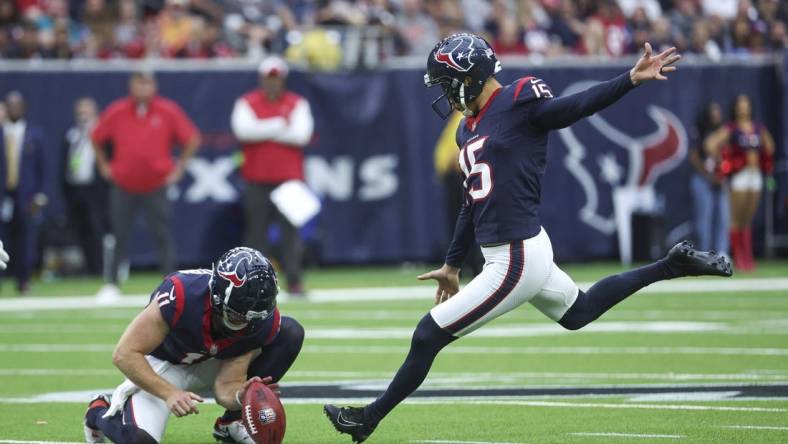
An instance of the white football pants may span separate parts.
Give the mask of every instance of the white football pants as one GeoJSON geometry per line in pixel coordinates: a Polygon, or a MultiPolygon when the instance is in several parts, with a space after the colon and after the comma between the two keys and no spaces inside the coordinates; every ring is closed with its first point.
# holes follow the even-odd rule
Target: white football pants
{"type": "Polygon", "coordinates": [[[553,262],[553,252],[549,238],[545,230],[541,229],[538,235],[523,241],[517,241],[493,247],[483,247],[482,252],[485,258],[485,265],[482,272],[450,299],[434,307],[430,312],[433,318],[440,327],[458,337],[464,336],[490,321],[527,302],[531,304],[554,321],[559,321],[575,301],[579,291],[574,281],[553,262]]]}
{"type": "MultiPolygon", "coordinates": [[[[165,401],[151,394],[140,389],[128,379],[117,388],[112,395],[112,405],[104,417],[111,416],[122,409],[124,423],[133,423],[160,443],[164,434],[170,413],[165,401]]],[[[149,363],[156,373],[179,389],[198,393],[211,391],[222,361],[214,359],[191,365],[175,365],[151,356],[145,356],[149,363]]]]}

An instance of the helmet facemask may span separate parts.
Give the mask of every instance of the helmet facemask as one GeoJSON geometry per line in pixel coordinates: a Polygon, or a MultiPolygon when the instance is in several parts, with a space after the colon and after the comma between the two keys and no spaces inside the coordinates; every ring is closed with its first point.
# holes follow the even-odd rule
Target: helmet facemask
{"type": "Polygon", "coordinates": [[[269,299],[269,303],[258,304],[250,309],[233,309],[230,297],[234,286],[228,285],[225,291],[225,296],[221,306],[221,318],[224,327],[232,331],[239,331],[245,328],[251,322],[257,320],[263,320],[267,319],[273,315],[276,304],[275,298],[269,299]]]}
{"type": "Polygon", "coordinates": [[[428,74],[425,74],[425,85],[430,88],[439,84],[444,92],[432,102],[432,109],[444,120],[450,115],[453,110],[457,110],[468,116],[475,114],[468,108],[467,91],[465,84],[457,79],[452,79],[445,77],[434,80],[430,79],[428,74]],[[438,103],[445,98],[449,106],[448,111],[443,111],[438,103]]]}

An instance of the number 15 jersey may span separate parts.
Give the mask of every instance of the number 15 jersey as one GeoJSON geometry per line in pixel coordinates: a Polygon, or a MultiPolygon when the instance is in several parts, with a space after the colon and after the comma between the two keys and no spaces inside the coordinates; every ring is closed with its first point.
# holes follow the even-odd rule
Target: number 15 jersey
{"type": "Polygon", "coordinates": [[[470,207],[477,243],[481,245],[495,244],[531,238],[540,232],[539,206],[541,198],[541,181],[546,165],[548,131],[534,127],[527,121],[530,104],[544,98],[553,98],[552,92],[542,80],[531,77],[526,77],[495,91],[481,110],[475,116],[463,118],[457,130],[456,141],[460,149],[459,162],[465,177],[464,183],[466,202],[470,207]]]}

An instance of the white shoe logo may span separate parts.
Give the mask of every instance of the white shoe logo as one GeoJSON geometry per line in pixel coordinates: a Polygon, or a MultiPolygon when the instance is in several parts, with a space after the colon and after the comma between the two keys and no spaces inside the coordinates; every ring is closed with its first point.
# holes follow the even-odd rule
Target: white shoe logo
{"type": "Polygon", "coordinates": [[[341,425],[346,426],[360,426],[361,424],[351,421],[347,420],[342,417],[342,413],[341,410],[337,418],[337,422],[341,425]]]}

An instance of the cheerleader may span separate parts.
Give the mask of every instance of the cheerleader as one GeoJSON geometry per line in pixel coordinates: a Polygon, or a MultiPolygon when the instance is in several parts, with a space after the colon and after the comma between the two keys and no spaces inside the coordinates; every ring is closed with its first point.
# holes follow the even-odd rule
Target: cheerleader
{"type": "Polygon", "coordinates": [[[753,271],[755,266],[753,254],[751,225],[759,205],[765,174],[770,174],[773,168],[773,156],[775,145],[772,136],[763,124],[752,120],[752,110],[750,98],[744,94],[736,96],[731,109],[732,121],[716,130],[707,137],[704,146],[708,155],[721,157],[719,174],[727,176],[730,186],[730,241],[735,266],[744,271],[753,271]]]}

